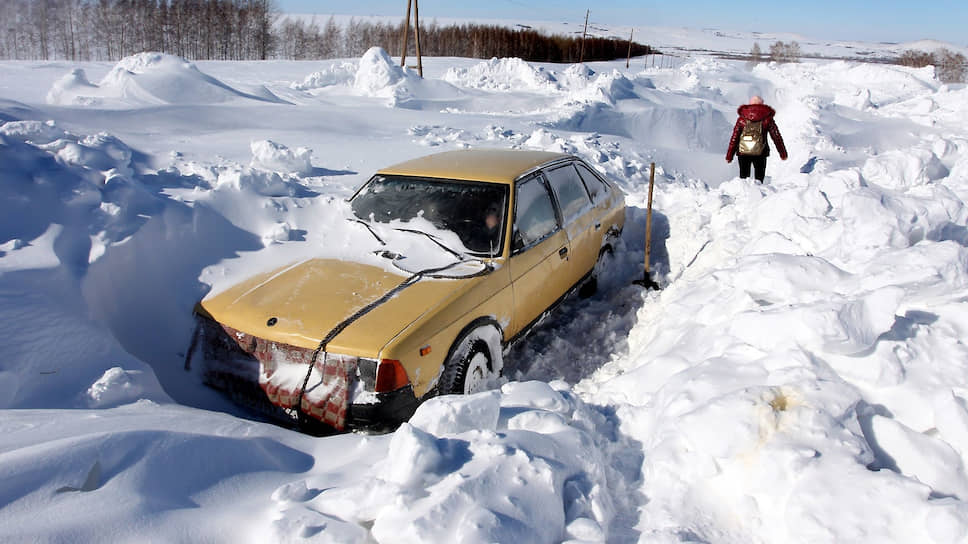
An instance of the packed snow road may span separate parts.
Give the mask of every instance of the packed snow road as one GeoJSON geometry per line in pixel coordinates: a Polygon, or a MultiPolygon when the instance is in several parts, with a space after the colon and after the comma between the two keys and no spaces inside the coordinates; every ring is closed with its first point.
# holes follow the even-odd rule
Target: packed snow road
{"type": "Polygon", "coordinates": [[[165,55],[140,54],[116,65],[0,62],[0,332],[0,526],[0,540],[374,542],[960,542],[968,538],[968,350],[963,343],[968,327],[968,89],[936,83],[931,71],[840,62],[746,66],[697,57],[676,70],[624,68],[624,62],[585,66],[533,65],[516,60],[429,59],[424,81],[400,70],[381,50],[336,62],[188,63],[165,55]],[[393,434],[310,437],[251,419],[182,370],[195,300],[242,278],[308,256],[352,257],[344,200],[378,167],[432,152],[463,147],[519,147],[577,153],[623,187],[629,205],[623,241],[598,294],[588,299],[570,298],[511,350],[502,389],[473,396],[434,398],[393,434]],[[737,107],[756,93],[773,106],[791,158],[771,157],[763,186],[739,178],[723,158],[737,107]],[[665,289],[646,292],[630,283],[641,275],[649,162],[658,164],[652,266],[665,289]]]}

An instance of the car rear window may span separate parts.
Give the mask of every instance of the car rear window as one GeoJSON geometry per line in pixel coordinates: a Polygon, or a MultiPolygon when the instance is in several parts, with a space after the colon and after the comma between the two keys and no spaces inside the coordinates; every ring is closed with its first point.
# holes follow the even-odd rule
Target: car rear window
{"type": "Polygon", "coordinates": [[[595,174],[587,167],[583,164],[579,163],[575,165],[592,199],[593,203],[597,205],[605,198],[608,193],[607,185],[595,174]]]}
{"type": "Polygon", "coordinates": [[[557,197],[565,223],[569,223],[585,211],[590,208],[592,203],[582,181],[573,165],[569,164],[561,167],[546,171],[545,173],[557,197]]]}

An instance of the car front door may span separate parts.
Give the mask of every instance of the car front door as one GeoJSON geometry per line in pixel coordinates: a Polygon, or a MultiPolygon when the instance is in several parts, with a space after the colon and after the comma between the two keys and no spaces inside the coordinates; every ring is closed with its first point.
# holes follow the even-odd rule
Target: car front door
{"type": "Polygon", "coordinates": [[[567,236],[560,226],[559,216],[544,178],[538,173],[515,183],[515,206],[512,231],[512,250],[509,265],[514,302],[514,316],[509,332],[513,335],[538,318],[564,294],[570,286],[569,279],[562,273],[568,263],[570,249],[567,236]]]}

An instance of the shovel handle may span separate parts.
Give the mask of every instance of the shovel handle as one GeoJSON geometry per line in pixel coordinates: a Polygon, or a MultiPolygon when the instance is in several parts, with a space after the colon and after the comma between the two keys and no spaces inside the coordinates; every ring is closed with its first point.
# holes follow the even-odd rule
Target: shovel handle
{"type": "Polygon", "coordinates": [[[655,164],[653,161],[650,166],[649,188],[648,195],[645,242],[645,254],[644,263],[645,277],[650,278],[650,256],[652,225],[652,210],[653,194],[655,170],[655,164]]]}

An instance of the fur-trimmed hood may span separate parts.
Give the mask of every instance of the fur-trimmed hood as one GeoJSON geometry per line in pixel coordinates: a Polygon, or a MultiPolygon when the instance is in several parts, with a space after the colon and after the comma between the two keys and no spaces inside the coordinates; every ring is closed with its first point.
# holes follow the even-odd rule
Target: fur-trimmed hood
{"type": "Polygon", "coordinates": [[[746,104],[738,107],[737,112],[740,117],[752,121],[761,121],[767,119],[772,119],[776,113],[773,108],[765,104],[746,104]]]}

